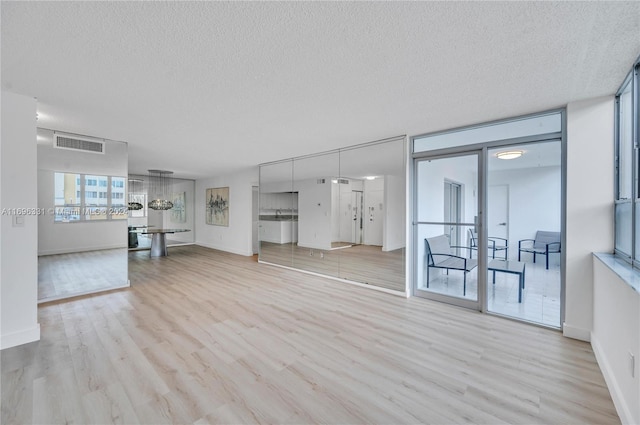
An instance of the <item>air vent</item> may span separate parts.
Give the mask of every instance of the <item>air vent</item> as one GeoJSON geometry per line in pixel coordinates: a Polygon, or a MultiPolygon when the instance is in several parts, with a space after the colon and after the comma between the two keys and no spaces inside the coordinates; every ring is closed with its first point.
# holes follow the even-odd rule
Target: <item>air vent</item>
{"type": "Polygon", "coordinates": [[[325,184],[325,179],[317,179],[317,184],[325,184]]]}
{"type": "Polygon", "coordinates": [[[337,180],[338,184],[349,184],[349,180],[348,179],[340,178],[338,179],[337,180]]]}
{"type": "Polygon", "coordinates": [[[70,137],[65,135],[55,134],[55,140],[54,147],[62,149],[76,150],[81,151],[93,153],[104,154],[104,142],[100,142],[91,140],[83,139],[76,137],[70,137]]]}

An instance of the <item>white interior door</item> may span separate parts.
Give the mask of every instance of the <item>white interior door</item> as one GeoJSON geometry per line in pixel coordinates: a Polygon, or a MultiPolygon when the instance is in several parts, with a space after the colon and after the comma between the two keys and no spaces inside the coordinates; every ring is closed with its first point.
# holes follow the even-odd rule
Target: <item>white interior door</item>
{"type": "Polygon", "coordinates": [[[352,191],[352,238],[351,243],[356,244],[363,244],[363,200],[361,191],[352,191]]]}

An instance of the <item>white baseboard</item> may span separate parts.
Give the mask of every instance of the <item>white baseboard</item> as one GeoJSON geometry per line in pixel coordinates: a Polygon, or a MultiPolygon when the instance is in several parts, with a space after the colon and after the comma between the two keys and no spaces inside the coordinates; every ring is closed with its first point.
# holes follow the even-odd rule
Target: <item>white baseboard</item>
{"type": "Polygon", "coordinates": [[[195,244],[196,245],[227,252],[239,255],[246,256],[253,256],[253,254],[250,249],[246,251],[238,250],[224,246],[202,242],[196,241],[195,244]]]}
{"type": "Polygon", "coordinates": [[[54,255],[76,253],[94,251],[102,250],[117,249],[127,249],[129,245],[125,244],[118,244],[102,246],[98,246],[80,247],[68,249],[60,249],[39,251],[38,256],[54,255]]]}
{"type": "Polygon", "coordinates": [[[331,250],[331,247],[328,248],[324,246],[316,246],[314,245],[300,244],[298,241],[297,246],[300,248],[318,250],[323,251],[327,251],[331,250]]]}
{"type": "Polygon", "coordinates": [[[34,327],[20,331],[0,336],[0,350],[2,350],[24,344],[40,340],[40,325],[36,324],[34,327]]]}
{"type": "Polygon", "coordinates": [[[617,412],[623,425],[630,425],[635,423],[632,413],[629,406],[626,402],[614,374],[603,350],[597,338],[592,333],[591,338],[591,344],[598,364],[600,368],[612,398],[617,412]]]}
{"type": "Polygon", "coordinates": [[[591,332],[590,330],[570,325],[565,322],[563,325],[563,335],[570,338],[588,342],[591,341],[591,332]]]}
{"type": "Polygon", "coordinates": [[[397,244],[395,245],[387,246],[383,246],[382,249],[383,253],[384,252],[394,251],[400,249],[405,248],[405,245],[403,244],[397,244]]]}

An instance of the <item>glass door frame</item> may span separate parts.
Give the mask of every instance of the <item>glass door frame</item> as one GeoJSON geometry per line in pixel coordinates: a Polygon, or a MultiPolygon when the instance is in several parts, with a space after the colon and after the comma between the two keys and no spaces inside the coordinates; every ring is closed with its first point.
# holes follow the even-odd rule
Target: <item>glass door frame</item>
{"type": "Polygon", "coordinates": [[[418,258],[414,258],[414,276],[412,288],[413,295],[466,308],[477,310],[483,310],[486,297],[486,285],[487,275],[486,271],[487,261],[486,253],[487,249],[484,233],[484,214],[486,201],[481,197],[485,194],[479,189],[485,186],[486,179],[485,166],[487,148],[474,148],[470,146],[464,146],[464,149],[454,148],[426,152],[415,155],[413,159],[413,218],[413,247],[414,257],[418,252],[418,234],[417,229],[419,225],[451,225],[468,227],[474,225],[478,233],[478,245],[477,256],[478,260],[477,273],[477,296],[476,300],[451,296],[418,288],[417,276],[418,258]],[[463,222],[459,223],[445,222],[417,221],[418,215],[418,164],[421,162],[475,155],[477,159],[477,174],[478,190],[476,211],[477,217],[475,224],[463,222]]]}
{"type": "MultiPolygon", "coordinates": [[[[487,212],[488,178],[488,150],[494,148],[553,141],[561,141],[561,245],[566,248],[566,177],[567,161],[566,112],[561,109],[562,121],[562,131],[558,132],[508,139],[498,140],[475,144],[464,145],[435,150],[412,153],[411,170],[411,199],[413,203],[412,208],[412,269],[411,273],[412,281],[410,287],[412,296],[423,297],[477,310],[489,314],[517,321],[523,320],[493,312],[488,310],[487,290],[488,273],[486,268],[488,263],[486,230],[488,225],[488,217],[480,212],[487,212]],[[418,248],[417,225],[417,163],[427,158],[443,158],[449,156],[458,156],[475,152],[480,152],[478,188],[478,222],[478,302],[450,302],[457,299],[453,297],[443,298],[434,296],[424,297],[424,291],[417,289],[418,248]]],[[[560,315],[560,329],[563,328],[565,318],[566,290],[566,249],[563,249],[560,256],[561,266],[561,292],[560,315]]],[[[524,321],[537,326],[554,329],[558,328],[534,322],[524,321]]],[[[411,142],[416,138],[422,136],[413,136],[411,142]]]]}

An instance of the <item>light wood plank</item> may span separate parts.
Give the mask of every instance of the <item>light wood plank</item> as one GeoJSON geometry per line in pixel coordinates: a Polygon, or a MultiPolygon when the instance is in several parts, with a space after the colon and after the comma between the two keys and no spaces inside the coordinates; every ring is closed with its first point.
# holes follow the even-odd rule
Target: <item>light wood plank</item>
{"type": "Polygon", "coordinates": [[[2,351],[2,423],[62,422],[77,423],[419,423],[582,423],[613,424],[620,422],[589,344],[564,338],[560,333],[421,299],[406,299],[280,268],[259,264],[253,259],[195,246],[173,247],[170,256],[151,260],[146,252],[129,252],[132,288],[39,307],[42,341],[2,351]]]}

